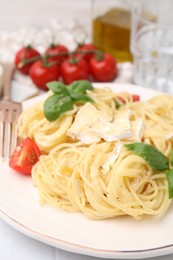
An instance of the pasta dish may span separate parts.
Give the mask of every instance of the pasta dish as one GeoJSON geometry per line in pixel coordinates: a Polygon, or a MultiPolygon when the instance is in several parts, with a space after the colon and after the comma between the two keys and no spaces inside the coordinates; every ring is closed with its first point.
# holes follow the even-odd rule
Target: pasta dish
{"type": "MultiPolygon", "coordinates": [[[[22,139],[29,136],[36,142],[42,153],[39,160],[34,166],[32,170],[32,176],[33,182],[38,190],[40,198],[40,203],[45,203],[71,212],[80,211],[89,217],[95,219],[104,219],[124,215],[128,215],[133,217],[139,219],[146,215],[153,215],[164,214],[172,201],[169,197],[168,182],[165,170],[160,171],[153,168],[144,157],[140,156],[129,149],[125,145],[137,142],[150,145],[163,153],[166,158],[170,159],[173,146],[173,97],[165,94],[156,96],[145,102],[139,101],[133,103],[133,96],[129,93],[124,92],[120,93],[114,92],[108,88],[95,88],[92,90],[87,90],[87,95],[95,102],[76,102],[71,110],[67,111],[55,120],[50,122],[46,118],[44,114],[44,101],[39,102],[23,112],[20,117],[19,122],[19,134],[22,139]]],[[[50,90],[48,96],[53,95],[50,90]]]]}

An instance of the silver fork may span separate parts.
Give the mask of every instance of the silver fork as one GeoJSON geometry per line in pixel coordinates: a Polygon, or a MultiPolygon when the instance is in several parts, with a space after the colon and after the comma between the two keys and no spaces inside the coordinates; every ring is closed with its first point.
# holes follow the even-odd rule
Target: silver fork
{"type": "Polygon", "coordinates": [[[17,145],[17,121],[20,114],[22,110],[22,107],[20,103],[15,102],[11,101],[10,96],[10,85],[12,77],[14,71],[14,67],[13,64],[3,64],[3,71],[4,71],[3,75],[2,96],[0,103],[0,158],[5,158],[10,157],[11,154],[17,145]]]}

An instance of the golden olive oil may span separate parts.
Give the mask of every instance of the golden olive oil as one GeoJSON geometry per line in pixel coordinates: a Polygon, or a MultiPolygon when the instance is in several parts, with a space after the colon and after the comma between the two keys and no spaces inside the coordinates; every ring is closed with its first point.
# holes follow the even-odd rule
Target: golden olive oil
{"type": "Polygon", "coordinates": [[[96,46],[96,47],[105,52],[109,53],[116,58],[118,62],[120,62],[131,61],[132,59],[130,51],[130,30],[131,16],[130,11],[121,9],[113,8],[105,13],[104,15],[98,17],[93,20],[93,42],[96,46]]]}

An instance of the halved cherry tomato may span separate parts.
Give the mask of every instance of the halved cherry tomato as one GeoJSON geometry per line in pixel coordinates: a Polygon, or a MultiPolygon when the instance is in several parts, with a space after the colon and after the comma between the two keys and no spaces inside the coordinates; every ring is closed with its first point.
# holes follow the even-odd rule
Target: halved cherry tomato
{"type": "Polygon", "coordinates": [[[68,59],[63,62],[61,66],[61,73],[63,80],[65,84],[69,84],[73,82],[73,81],[82,80],[88,80],[89,78],[89,69],[88,64],[84,59],[76,60],[78,59],[74,60],[68,59]]]}
{"type": "Polygon", "coordinates": [[[117,65],[116,61],[110,54],[106,53],[104,53],[102,57],[103,58],[98,58],[98,56],[96,55],[92,58],[91,58],[89,62],[91,74],[92,74],[94,81],[103,82],[108,82],[113,81],[117,74],[117,65]]]}
{"type": "Polygon", "coordinates": [[[15,65],[18,70],[22,73],[27,75],[28,73],[29,75],[29,71],[34,61],[30,63],[26,64],[22,66],[20,66],[23,59],[30,59],[38,56],[39,57],[40,57],[40,53],[35,49],[30,46],[26,46],[28,47],[24,47],[19,50],[16,54],[15,59],[15,65]]]}
{"type": "Polygon", "coordinates": [[[25,138],[15,150],[10,158],[9,162],[9,166],[13,169],[25,175],[31,175],[31,171],[33,166],[39,159],[39,157],[41,154],[39,147],[37,145],[31,138],[27,137],[28,138],[25,138]]]}
{"type": "MultiPolygon", "coordinates": [[[[123,105],[125,102],[125,101],[122,97],[118,97],[118,100],[116,100],[116,107],[119,108],[119,106],[123,105]]],[[[136,94],[132,94],[132,102],[135,102],[140,101],[140,96],[136,94]]]]}
{"type": "Polygon", "coordinates": [[[140,96],[136,94],[133,94],[132,96],[133,102],[140,101],[140,96]]]}
{"type": "Polygon", "coordinates": [[[36,61],[32,66],[30,70],[30,76],[34,84],[40,89],[44,90],[48,90],[46,83],[50,82],[51,81],[57,81],[59,78],[60,73],[59,66],[56,64],[44,64],[44,61],[40,60],[38,61],[36,61]]]}
{"type": "Polygon", "coordinates": [[[49,61],[54,61],[60,63],[64,60],[68,58],[68,49],[66,48],[67,47],[61,44],[51,44],[51,46],[50,47],[46,49],[45,54],[49,54],[51,56],[52,54],[52,57],[49,58],[49,61]],[[59,56],[56,54],[60,54],[59,56]]]}
{"type": "MultiPolygon", "coordinates": [[[[132,94],[132,100],[133,102],[140,101],[140,96],[136,94],[132,94]]],[[[123,104],[125,101],[122,97],[118,97],[118,98],[123,104]]]]}

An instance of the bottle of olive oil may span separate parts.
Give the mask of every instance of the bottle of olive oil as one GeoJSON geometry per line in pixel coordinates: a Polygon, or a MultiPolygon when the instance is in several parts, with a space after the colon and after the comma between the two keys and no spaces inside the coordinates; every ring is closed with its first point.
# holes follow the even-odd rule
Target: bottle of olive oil
{"type": "Polygon", "coordinates": [[[105,13],[94,18],[92,23],[93,29],[92,27],[93,35],[93,42],[96,46],[96,47],[105,52],[109,53],[116,58],[118,62],[120,62],[131,61],[132,59],[130,51],[130,33],[131,15],[130,10],[121,8],[122,7],[112,7],[112,8],[106,11],[105,13]]]}

